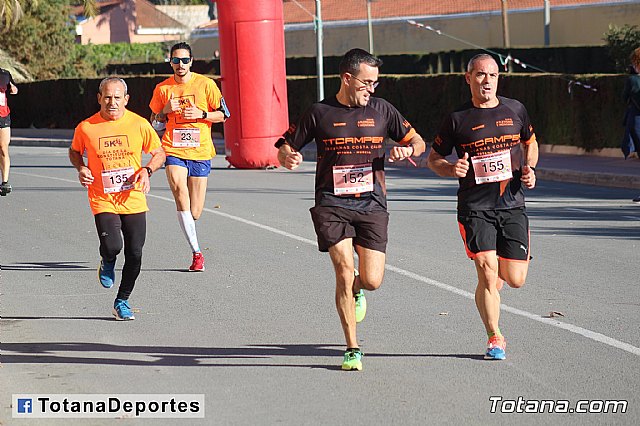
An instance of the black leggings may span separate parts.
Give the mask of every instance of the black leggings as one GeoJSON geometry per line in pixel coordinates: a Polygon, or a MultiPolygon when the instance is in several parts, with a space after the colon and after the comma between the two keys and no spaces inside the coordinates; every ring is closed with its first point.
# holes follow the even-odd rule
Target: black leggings
{"type": "Polygon", "coordinates": [[[100,255],[105,262],[115,262],[117,256],[123,248],[123,236],[124,238],[124,246],[125,262],[122,271],[122,276],[117,296],[118,299],[128,300],[141,269],[142,257],[142,250],[145,242],[146,232],[146,212],[134,214],[128,214],[100,213],[94,216],[96,227],[100,241],[100,255]]]}

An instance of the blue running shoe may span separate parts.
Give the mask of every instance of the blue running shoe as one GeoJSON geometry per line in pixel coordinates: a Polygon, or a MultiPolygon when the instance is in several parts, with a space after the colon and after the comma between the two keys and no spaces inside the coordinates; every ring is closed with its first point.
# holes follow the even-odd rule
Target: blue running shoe
{"type": "Polygon", "coordinates": [[[506,359],[506,351],[505,353],[506,345],[506,341],[503,336],[494,335],[489,339],[488,343],[488,347],[486,353],[484,357],[485,360],[502,360],[506,359]]]}
{"type": "Polygon", "coordinates": [[[135,318],[131,310],[127,300],[120,299],[116,299],[114,303],[113,314],[116,320],[120,321],[123,320],[134,320],[135,318]]]}
{"type": "Polygon", "coordinates": [[[100,284],[105,288],[110,288],[114,285],[115,277],[115,262],[106,262],[101,259],[98,269],[98,276],[100,284]]]}

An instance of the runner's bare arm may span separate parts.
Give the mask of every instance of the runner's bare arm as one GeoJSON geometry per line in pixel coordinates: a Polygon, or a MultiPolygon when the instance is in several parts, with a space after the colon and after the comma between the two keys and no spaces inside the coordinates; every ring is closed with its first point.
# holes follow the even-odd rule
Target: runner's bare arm
{"type": "Polygon", "coordinates": [[[14,95],[18,93],[18,89],[17,86],[10,82],[9,84],[10,86],[9,93],[12,95],[14,95]]]}
{"type": "Polygon", "coordinates": [[[294,151],[286,142],[278,149],[278,160],[282,166],[288,169],[292,170],[296,168],[300,165],[303,160],[303,156],[298,152],[294,151]]]}
{"type": "Polygon", "coordinates": [[[534,140],[528,144],[523,144],[523,148],[525,152],[525,165],[523,166],[521,180],[525,186],[529,189],[534,189],[536,182],[536,177],[534,169],[538,162],[539,154],[539,150],[538,145],[536,140],[534,140]]]}
{"type": "Polygon", "coordinates": [[[70,148],[69,149],[69,157],[71,164],[75,167],[78,172],[78,178],[82,186],[87,187],[93,183],[94,179],[93,175],[89,169],[84,163],[83,154],[70,148]]]}
{"type": "Polygon", "coordinates": [[[469,167],[468,159],[469,155],[465,152],[464,156],[456,161],[456,163],[451,163],[444,157],[438,153],[432,148],[428,157],[427,164],[430,169],[440,176],[447,177],[455,177],[460,178],[465,177],[468,171],[469,167]]]}

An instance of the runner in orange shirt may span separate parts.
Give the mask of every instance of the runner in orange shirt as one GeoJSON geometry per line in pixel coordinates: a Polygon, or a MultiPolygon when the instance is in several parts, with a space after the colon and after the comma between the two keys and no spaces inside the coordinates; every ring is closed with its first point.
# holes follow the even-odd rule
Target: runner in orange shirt
{"type": "Polygon", "coordinates": [[[162,139],[162,145],[167,155],[165,167],[168,181],[176,203],[178,220],[182,230],[192,250],[192,263],[188,271],[205,271],[204,260],[197,237],[195,222],[200,216],[204,207],[208,179],[211,169],[211,159],[216,155],[211,134],[212,123],[223,122],[230,116],[221,94],[213,80],[191,71],[193,60],[191,48],[187,43],[181,42],[171,48],[170,62],[175,74],[156,86],[149,106],[152,111],[151,122],[166,122],[166,130],[162,139]]]}
{"type": "Polygon", "coordinates": [[[69,153],[70,161],[77,170],[80,183],[88,189],[88,197],[100,242],[101,261],[98,268],[98,278],[103,287],[110,288],[114,285],[116,258],[124,246],[125,259],[120,286],[114,303],[113,314],[117,320],[133,320],[134,316],[128,303],[129,298],[141,269],[142,251],[146,235],[146,213],[148,209],[145,195],[150,189],[150,175],[162,165],[166,157],[156,132],[145,119],[125,108],[129,99],[125,80],[109,76],[100,83],[98,97],[100,111],[82,122],[76,127],[69,153]],[[147,165],[142,167],[142,151],[153,155],[147,165]],[[83,157],[85,151],[88,159],[86,166],[83,157]]]}

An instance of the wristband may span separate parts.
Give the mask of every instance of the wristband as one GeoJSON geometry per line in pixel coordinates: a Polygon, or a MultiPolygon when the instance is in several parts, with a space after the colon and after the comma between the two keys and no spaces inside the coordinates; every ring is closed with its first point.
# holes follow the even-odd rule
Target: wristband
{"type": "Polygon", "coordinates": [[[146,166],[142,168],[146,169],[147,172],[149,177],[151,177],[152,173],[152,169],[150,167],[146,166]]]}
{"type": "Polygon", "coordinates": [[[531,166],[528,167],[535,172],[536,171],[535,167],[531,166]]]}
{"type": "Polygon", "coordinates": [[[208,114],[208,112],[207,111],[203,111],[202,115],[202,119],[206,119],[208,114]]]}

